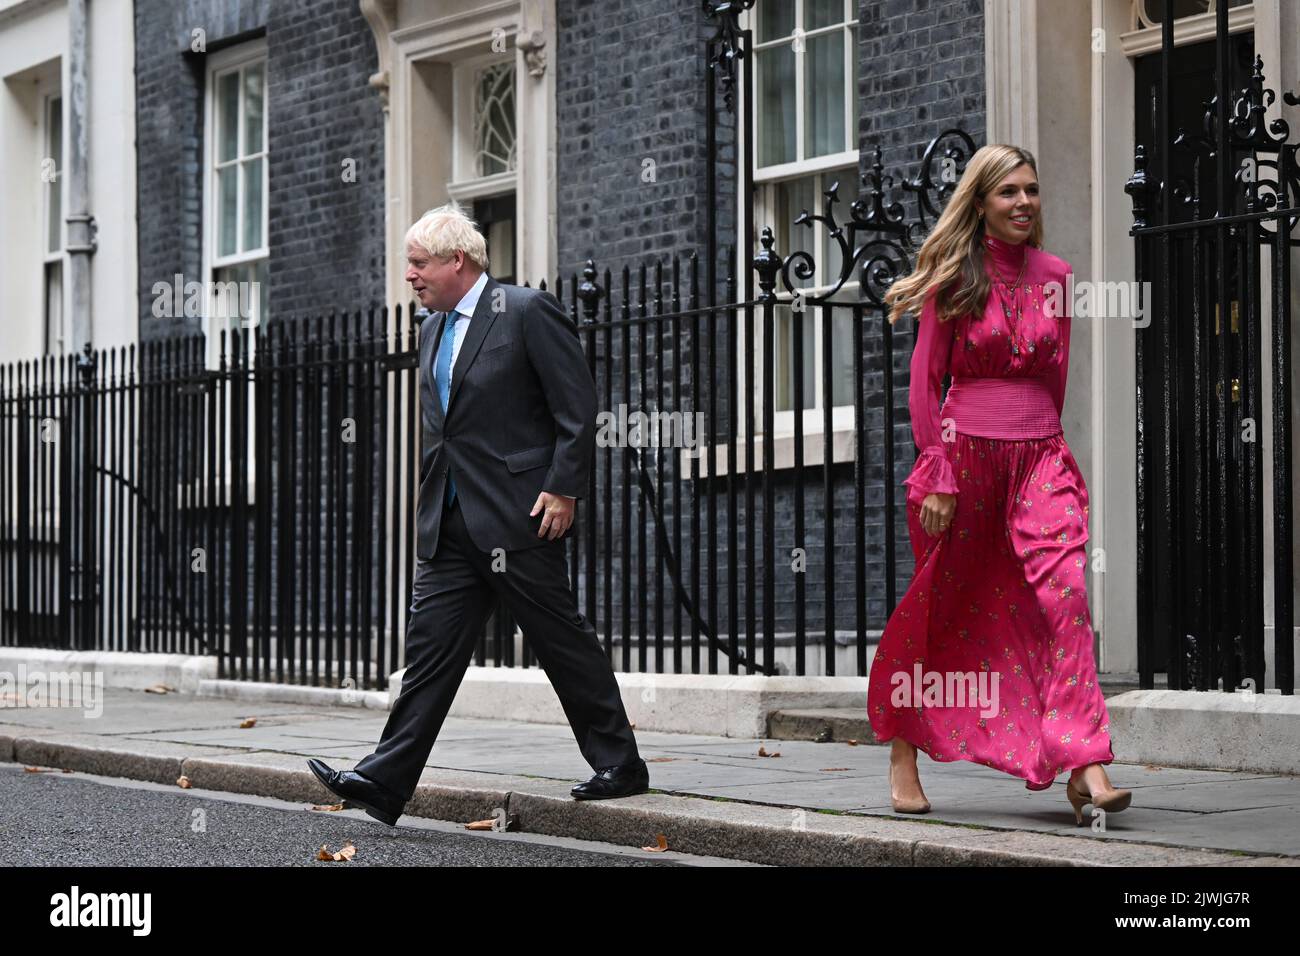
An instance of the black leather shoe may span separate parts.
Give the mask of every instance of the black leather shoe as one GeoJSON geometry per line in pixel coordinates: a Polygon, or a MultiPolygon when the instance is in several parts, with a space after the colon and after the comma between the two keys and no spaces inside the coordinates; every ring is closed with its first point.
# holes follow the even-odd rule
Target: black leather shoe
{"type": "Polygon", "coordinates": [[[643,758],[634,763],[601,769],[587,781],[572,788],[571,793],[575,799],[605,799],[629,796],[647,792],[649,788],[649,778],[648,769],[643,758]]]}
{"type": "Polygon", "coordinates": [[[307,762],[310,769],[323,785],[342,800],[345,807],[362,809],[369,815],[393,827],[404,809],[405,803],[375,782],[354,771],[335,771],[319,759],[311,758],[307,762]]]}

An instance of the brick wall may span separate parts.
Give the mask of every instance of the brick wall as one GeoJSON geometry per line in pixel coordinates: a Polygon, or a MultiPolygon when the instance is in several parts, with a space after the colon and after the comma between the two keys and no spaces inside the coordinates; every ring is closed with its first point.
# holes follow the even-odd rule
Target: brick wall
{"type": "Polygon", "coordinates": [[[306,314],[384,304],[384,131],[381,99],[367,81],[378,67],[373,36],[355,0],[277,0],[271,7],[268,27],[271,104],[269,123],[271,200],[270,237],[270,295],[282,313],[306,314]],[[344,182],[344,160],[355,160],[355,181],[344,182]]]}
{"type": "MultiPolygon", "coordinates": [[[[705,41],[713,32],[697,0],[670,0],[656,5],[626,0],[597,4],[584,0],[557,0],[557,264],[565,280],[590,257],[617,276],[624,263],[635,269],[646,259],[703,250],[705,240],[706,144],[705,41]],[[654,181],[646,181],[647,162],[653,163],[654,181]]],[[[719,132],[720,153],[718,222],[723,226],[721,248],[734,241],[734,133],[730,121],[724,119],[719,132]]]]}
{"type": "Polygon", "coordinates": [[[204,88],[208,54],[262,35],[268,46],[269,213],[269,317],[352,309],[383,301],[383,120],[380,98],[367,82],[377,63],[373,38],[354,0],[278,0],[191,0],[185,3],[139,0],[136,4],[137,136],[139,200],[140,338],[146,340],[198,327],[198,319],[154,318],[152,285],[181,273],[187,282],[202,280],[204,88]],[[191,50],[194,29],[203,29],[206,53],[191,50]],[[343,181],[343,160],[355,159],[355,182],[343,181]]]}

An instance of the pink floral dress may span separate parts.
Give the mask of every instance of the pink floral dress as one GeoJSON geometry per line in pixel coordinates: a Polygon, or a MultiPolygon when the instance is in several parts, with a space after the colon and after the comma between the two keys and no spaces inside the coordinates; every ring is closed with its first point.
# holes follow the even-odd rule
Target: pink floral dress
{"type": "Polygon", "coordinates": [[[1068,365],[1070,265],[1038,249],[985,236],[985,267],[994,283],[982,315],[969,314],[939,323],[932,294],[922,310],[911,365],[910,407],[914,439],[920,453],[907,480],[907,516],[916,569],[909,587],[886,625],[869,677],[868,714],[878,742],[900,736],[938,761],[970,760],[1023,778],[1031,791],[1049,788],[1055,776],[1082,765],[1112,762],[1107,712],[1097,678],[1085,584],[1089,499],[1083,476],[1062,435],[1060,423],[1068,365]],[[956,495],[952,524],[935,538],[925,533],[919,522],[921,501],[931,492],[956,495]],[[944,406],[938,407],[943,374],[953,378],[944,406]]]}

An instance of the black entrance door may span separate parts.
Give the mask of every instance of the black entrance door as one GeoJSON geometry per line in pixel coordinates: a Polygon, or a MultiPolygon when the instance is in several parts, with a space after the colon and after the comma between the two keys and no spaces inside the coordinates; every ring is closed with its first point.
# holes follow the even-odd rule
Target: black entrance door
{"type": "MultiPolygon", "coordinates": [[[[1245,212],[1245,192],[1232,179],[1245,154],[1230,147],[1225,162],[1219,162],[1216,129],[1205,121],[1218,89],[1216,41],[1170,49],[1167,94],[1159,51],[1136,62],[1135,136],[1147,153],[1151,227],[1184,222],[1198,225],[1147,237],[1139,246],[1139,277],[1151,282],[1145,317],[1150,324],[1138,329],[1139,421],[1139,625],[1145,653],[1139,667],[1146,673],[1166,672],[1170,688],[1233,688],[1243,675],[1256,672],[1247,635],[1263,630],[1262,495],[1258,451],[1264,438],[1259,412],[1259,331],[1247,318],[1259,314],[1259,258],[1249,252],[1246,227],[1212,225],[1209,220],[1245,212]],[[1166,132],[1173,144],[1165,157],[1161,138],[1166,132]]],[[[1253,33],[1228,38],[1229,88],[1234,94],[1249,82],[1254,55],[1253,33]]]]}

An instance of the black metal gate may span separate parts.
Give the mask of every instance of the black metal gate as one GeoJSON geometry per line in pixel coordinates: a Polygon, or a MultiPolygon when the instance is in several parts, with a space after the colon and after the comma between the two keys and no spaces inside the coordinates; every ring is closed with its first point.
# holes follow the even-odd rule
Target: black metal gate
{"type": "Polygon", "coordinates": [[[1228,35],[1228,4],[1218,4],[1215,41],[1175,48],[1172,16],[1164,20],[1162,50],[1137,63],[1136,171],[1125,188],[1133,198],[1136,276],[1148,296],[1136,336],[1139,675],[1142,688],[1153,687],[1155,672],[1166,672],[1172,689],[1279,688],[1288,695],[1294,691],[1291,424],[1291,277],[1300,172],[1286,122],[1265,116],[1275,101],[1250,34],[1228,35]],[[1265,571],[1273,574],[1273,647],[1266,647],[1265,571]],[[1270,492],[1273,507],[1271,568],[1265,566],[1264,511],[1270,492]],[[1271,482],[1264,473],[1264,445],[1271,439],[1273,462],[1271,482]],[[1268,432],[1265,416],[1265,367],[1271,376],[1268,432]],[[1266,673],[1270,649],[1274,673],[1266,673]]]}

